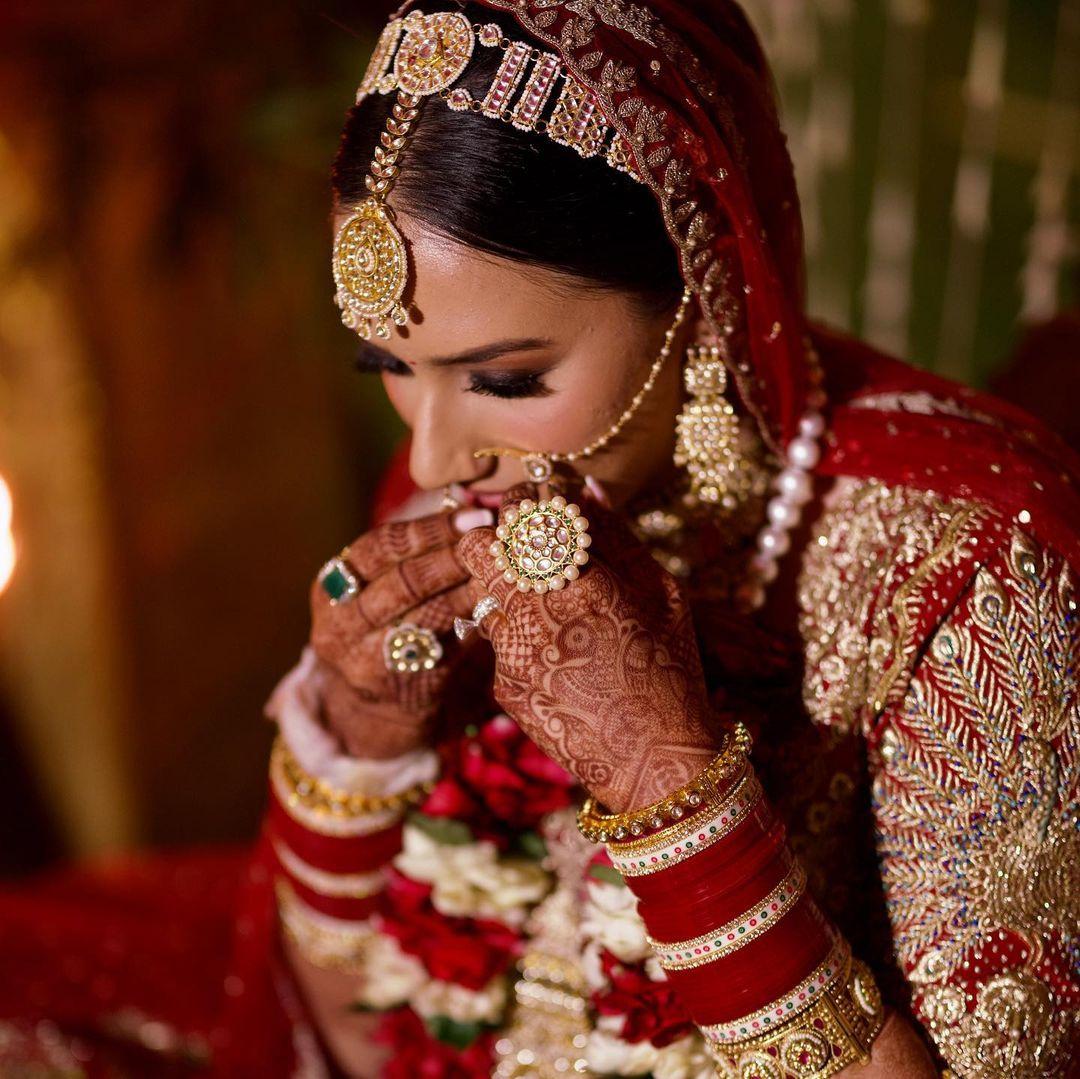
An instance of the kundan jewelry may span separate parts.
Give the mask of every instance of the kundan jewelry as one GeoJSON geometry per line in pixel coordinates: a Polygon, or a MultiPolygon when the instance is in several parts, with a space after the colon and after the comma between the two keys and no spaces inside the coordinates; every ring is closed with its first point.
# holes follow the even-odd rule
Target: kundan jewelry
{"type": "Polygon", "coordinates": [[[606,122],[594,95],[565,70],[558,56],[506,38],[496,23],[476,27],[460,12],[425,13],[415,9],[402,18],[392,19],[382,32],[356,96],[357,104],[372,93],[397,95],[365,181],[370,194],[343,223],[335,239],[332,264],[336,288],[335,299],[345,325],[363,336],[389,337],[392,323],[403,327],[410,317],[402,301],[409,281],[409,255],[386,198],[399,171],[398,159],[408,140],[423,98],[439,95],[453,111],[471,111],[512,124],[519,129],[540,133],[586,157],[601,155],[609,165],[638,179],[627,143],[606,122]],[[476,45],[503,50],[503,60],[484,98],[475,100],[467,89],[453,86],[467,70],[476,45]]]}
{"type": "Polygon", "coordinates": [[[633,811],[612,814],[602,811],[594,798],[587,798],[579,811],[577,821],[579,829],[590,842],[624,841],[658,833],[671,826],[677,826],[685,817],[723,803],[731,787],[730,779],[745,765],[752,747],[752,739],[745,725],[737,723],[732,731],[725,734],[723,743],[718,753],[692,781],[658,802],[633,811]]]}
{"type": "Polygon", "coordinates": [[[397,673],[417,673],[433,669],[443,657],[443,648],[436,635],[431,629],[410,623],[402,623],[386,631],[383,643],[384,660],[388,669],[397,673]]]}
{"type": "Polygon", "coordinates": [[[455,618],[453,626],[455,633],[459,640],[463,640],[481,624],[484,619],[500,607],[498,599],[489,594],[482,597],[475,605],[473,609],[471,619],[455,618]]]}
{"type": "Polygon", "coordinates": [[[317,578],[319,584],[328,597],[331,605],[347,603],[354,599],[360,590],[359,580],[344,560],[347,548],[342,553],[326,562],[321,569],[317,578]]]}
{"type": "Polygon", "coordinates": [[[725,393],[727,386],[727,368],[724,361],[724,345],[697,345],[688,348],[683,375],[688,398],[676,421],[675,465],[687,471],[691,499],[733,512],[756,490],[760,474],[742,448],[742,433],[740,421],[725,393]]]}
{"type": "Polygon", "coordinates": [[[504,508],[501,522],[496,529],[497,540],[489,547],[497,569],[502,570],[506,583],[515,583],[520,591],[542,594],[549,590],[559,590],[579,576],[581,569],[589,560],[588,548],[592,542],[587,530],[589,523],[576,504],[568,503],[562,495],[557,495],[546,501],[522,500],[518,505],[504,508]]]}
{"type": "Polygon", "coordinates": [[[588,458],[606,446],[622,429],[638,410],[645,397],[652,389],[660,372],[669,356],[675,336],[685,320],[690,306],[692,295],[689,289],[684,289],[674,321],[666,332],[662,347],[643,384],[628,406],[606,432],[579,450],[566,453],[546,453],[491,446],[474,452],[474,459],[489,456],[505,456],[516,457],[522,461],[526,477],[530,481],[536,483],[544,482],[552,476],[554,463],[559,462],[569,463],[582,458],[588,458]]]}

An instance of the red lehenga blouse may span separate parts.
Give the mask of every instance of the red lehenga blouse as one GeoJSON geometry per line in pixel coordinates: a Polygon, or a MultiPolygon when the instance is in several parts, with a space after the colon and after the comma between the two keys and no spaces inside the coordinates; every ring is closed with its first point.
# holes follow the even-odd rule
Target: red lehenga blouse
{"type": "MultiPolygon", "coordinates": [[[[681,253],[685,277],[716,324],[738,319],[744,348],[735,374],[740,394],[777,450],[793,436],[807,393],[803,334],[812,335],[826,372],[825,496],[811,507],[805,539],[787,558],[790,628],[698,598],[694,610],[705,669],[719,705],[753,731],[755,769],[783,819],[810,893],[876,975],[888,1004],[911,1013],[939,1057],[958,1077],[1077,1075],[1079,893],[1076,573],[1080,567],[1080,463],[1056,438],[1009,405],[899,364],[802,318],[798,208],[763,57],[737,6],[727,0],[484,0],[559,54],[630,147],[681,253]]],[[[358,974],[357,1006],[382,1012],[379,1038],[394,1049],[388,1076],[558,1075],[557,1059],[592,1074],[707,1076],[715,1068],[674,984],[659,974],[632,895],[600,847],[586,843],[572,826],[573,785],[488,701],[476,701],[473,725],[440,748],[441,778],[427,801],[393,838],[393,868],[370,899],[375,935],[351,961],[358,974]]],[[[268,830],[252,853],[190,855],[59,876],[0,898],[0,1060],[10,1073],[37,1063],[59,1075],[181,1074],[200,1067],[225,1077],[334,1074],[282,957],[280,923],[320,892],[320,876],[285,862],[271,840],[292,825],[272,798],[268,830]]],[[[784,1062],[790,1075],[812,1066],[797,1054],[784,1062]]],[[[392,477],[383,510],[406,493],[392,477]]]]}

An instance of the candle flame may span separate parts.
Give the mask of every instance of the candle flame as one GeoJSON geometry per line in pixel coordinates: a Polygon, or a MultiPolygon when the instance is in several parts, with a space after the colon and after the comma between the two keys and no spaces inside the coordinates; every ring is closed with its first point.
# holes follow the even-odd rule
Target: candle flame
{"type": "Polygon", "coordinates": [[[0,475],[0,594],[4,591],[9,583],[14,572],[17,556],[14,536],[11,530],[13,511],[13,501],[10,489],[5,479],[0,475]]]}

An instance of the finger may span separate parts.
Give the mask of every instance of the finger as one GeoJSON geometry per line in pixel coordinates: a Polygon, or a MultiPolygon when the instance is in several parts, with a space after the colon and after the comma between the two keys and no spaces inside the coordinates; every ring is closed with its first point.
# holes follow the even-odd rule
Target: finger
{"type": "Polygon", "coordinates": [[[411,608],[450,588],[464,583],[468,578],[468,572],[457,551],[456,546],[440,548],[414,557],[394,566],[363,588],[346,616],[351,616],[361,627],[365,624],[371,628],[388,626],[411,608]]]}
{"type": "Polygon", "coordinates": [[[343,556],[364,580],[371,581],[389,570],[392,566],[433,550],[454,545],[464,531],[490,518],[490,511],[467,509],[452,515],[443,513],[431,515],[413,520],[389,522],[366,533],[346,549],[343,556]]]}
{"type": "Polygon", "coordinates": [[[457,617],[468,618],[475,602],[471,592],[471,579],[444,593],[429,599],[402,615],[402,621],[431,629],[439,635],[449,634],[457,617]]]}
{"type": "Polygon", "coordinates": [[[497,569],[495,561],[498,555],[492,553],[494,545],[502,546],[493,527],[471,529],[458,541],[457,552],[464,566],[472,578],[479,582],[488,590],[492,590],[497,582],[503,583],[503,570],[497,569]]]}
{"type": "Polygon", "coordinates": [[[422,711],[430,699],[433,690],[446,677],[445,658],[430,671],[403,673],[389,671],[386,662],[386,638],[389,631],[379,630],[354,640],[331,661],[342,676],[362,697],[374,700],[385,699],[389,687],[388,678],[393,680],[394,688],[391,692],[394,701],[410,710],[418,709],[422,711]]]}
{"type": "Polygon", "coordinates": [[[407,610],[465,583],[469,575],[453,546],[425,554],[393,568],[381,577],[362,588],[358,596],[349,602],[332,605],[318,583],[313,587],[311,610],[312,623],[311,643],[320,654],[330,656],[338,654],[348,641],[355,639],[381,626],[385,627],[403,615],[407,610]]]}
{"type": "Polygon", "coordinates": [[[504,492],[501,509],[504,509],[525,499],[536,501],[542,500],[536,484],[524,481],[510,487],[504,492]]]}
{"type": "Polygon", "coordinates": [[[600,482],[594,477],[590,475],[585,475],[583,483],[584,487],[594,501],[604,508],[609,510],[612,509],[612,502],[606,490],[600,482]]]}

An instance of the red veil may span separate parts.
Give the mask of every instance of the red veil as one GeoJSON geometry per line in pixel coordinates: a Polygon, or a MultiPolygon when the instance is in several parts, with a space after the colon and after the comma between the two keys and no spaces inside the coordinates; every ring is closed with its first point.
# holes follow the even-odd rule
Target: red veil
{"type": "MultiPolygon", "coordinates": [[[[1017,408],[889,359],[845,335],[809,323],[804,313],[801,223],[791,164],[778,122],[769,70],[756,37],[734,0],[478,0],[488,9],[510,12],[527,32],[560,54],[568,68],[596,94],[606,118],[631,146],[638,172],[653,191],[680,256],[683,273],[718,332],[731,325],[742,344],[732,375],[771,446],[780,451],[795,432],[809,392],[805,339],[812,338],[826,369],[828,437],[820,472],[877,478],[992,504],[1009,516],[1025,511],[1024,524],[1042,541],[1054,546],[1080,571],[1080,461],[1058,438],[1017,408]]],[[[303,1051],[294,1038],[302,1013],[288,988],[278,953],[270,853],[263,843],[242,873],[206,866],[200,879],[223,881],[219,894],[240,895],[231,916],[207,899],[181,926],[186,903],[161,870],[156,900],[147,886],[139,896],[141,934],[125,930],[120,912],[108,916],[115,938],[100,932],[100,948],[119,954],[121,936],[129,941],[130,978],[115,970],[131,1006],[151,1013],[176,1007],[180,1027],[195,1028],[213,1050],[218,1075],[283,1077],[303,1051]],[[174,948],[159,985],[143,984],[156,926],[166,927],[174,948]],[[230,920],[235,926],[232,959],[224,957],[221,936],[230,920]],[[190,987],[198,964],[211,984],[190,987]]],[[[64,971],[81,940],[95,934],[89,923],[42,926],[38,898],[0,896],[0,951],[27,936],[27,925],[49,930],[58,969],[32,971],[0,990],[0,1016],[9,1000],[29,1018],[38,1004],[48,1015],[50,1002],[65,1001],[64,1015],[76,1026],[98,1027],[93,1001],[63,997],[64,971]]],[[[114,981],[110,999],[124,998],[114,981]]]]}

